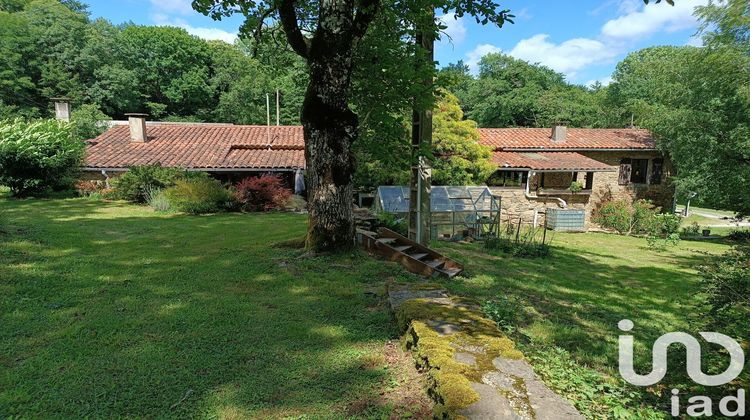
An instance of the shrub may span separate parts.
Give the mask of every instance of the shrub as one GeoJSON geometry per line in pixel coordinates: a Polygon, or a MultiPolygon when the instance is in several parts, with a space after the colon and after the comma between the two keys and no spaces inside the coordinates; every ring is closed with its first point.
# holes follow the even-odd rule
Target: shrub
{"type": "Polygon", "coordinates": [[[259,177],[249,177],[239,182],[235,187],[235,197],[244,210],[255,211],[267,211],[284,208],[291,195],[291,191],[284,186],[281,178],[274,175],[267,174],[259,177]]]}
{"type": "Polygon", "coordinates": [[[651,233],[659,229],[659,222],[654,216],[658,213],[658,209],[653,206],[648,200],[638,200],[632,203],[624,200],[615,200],[603,203],[596,212],[593,217],[594,222],[605,228],[614,230],[621,234],[627,235],[636,234],[651,233]]]}
{"type": "Polygon", "coordinates": [[[515,332],[519,325],[521,313],[518,309],[522,307],[522,303],[515,296],[499,295],[493,300],[485,302],[482,308],[484,313],[491,319],[497,323],[499,329],[506,332],[511,333],[515,332]]]}
{"type": "Polygon", "coordinates": [[[489,238],[484,241],[484,249],[487,251],[499,251],[516,257],[527,258],[543,258],[549,256],[551,252],[551,248],[548,244],[539,242],[523,240],[524,241],[515,241],[509,238],[500,237],[502,238],[489,238]]]}
{"type": "Polygon", "coordinates": [[[116,198],[145,204],[148,191],[155,189],[163,189],[175,185],[177,181],[186,179],[188,177],[197,176],[178,168],[173,168],[163,167],[159,165],[148,165],[144,166],[135,166],[131,168],[120,177],[113,179],[112,183],[115,193],[116,198]]]}
{"type": "Polygon", "coordinates": [[[680,225],[682,221],[681,217],[675,214],[667,213],[662,214],[654,214],[650,217],[649,230],[647,238],[648,246],[653,249],[663,250],[670,246],[676,246],[680,240],[680,225]]]}
{"type": "Polygon", "coordinates": [[[186,179],[177,181],[174,186],[166,189],[164,193],[171,207],[179,211],[194,214],[213,213],[225,210],[231,199],[229,191],[217,180],[209,178],[197,177],[198,178],[186,179]]]}
{"type": "Polygon", "coordinates": [[[147,204],[155,210],[161,212],[166,212],[171,210],[171,205],[166,195],[162,189],[153,188],[147,191],[146,198],[147,204]]]}
{"type": "Polygon", "coordinates": [[[80,180],[75,183],[74,187],[79,196],[84,197],[90,197],[96,195],[100,195],[105,188],[105,184],[101,181],[85,180],[80,180]]]}
{"type": "Polygon", "coordinates": [[[629,234],[632,228],[632,216],[629,202],[622,200],[618,200],[616,201],[609,201],[602,204],[597,213],[593,216],[593,220],[598,224],[604,228],[612,229],[622,234],[629,234]]]}
{"type": "Polygon", "coordinates": [[[75,180],[75,175],[82,161],[85,147],[84,143],[74,138],[71,124],[52,120],[44,120],[28,122],[18,119],[11,121],[0,122],[0,183],[9,187],[14,196],[24,196],[38,192],[42,192],[51,188],[56,189],[69,188],[75,180]]]}
{"type": "Polygon", "coordinates": [[[701,226],[696,222],[692,222],[690,225],[682,229],[682,235],[685,236],[696,236],[700,234],[701,230],[701,226]]]}
{"type": "Polygon", "coordinates": [[[377,216],[379,226],[387,228],[400,234],[404,236],[408,236],[408,225],[406,219],[399,217],[395,214],[387,212],[379,212],[377,216]]]}
{"type": "Polygon", "coordinates": [[[298,212],[306,210],[307,206],[307,202],[302,196],[296,195],[292,195],[285,204],[285,208],[289,210],[298,212]]]}
{"type": "Polygon", "coordinates": [[[706,264],[700,267],[700,272],[703,278],[702,283],[702,288],[707,297],[708,309],[705,319],[707,326],[713,330],[720,330],[725,334],[745,340],[750,339],[746,323],[750,315],[750,246],[739,246],[720,256],[715,256],[706,264]]]}
{"type": "Polygon", "coordinates": [[[727,237],[731,240],[739,242],[750,242],[750,230],[733,230],[727,237]]]}

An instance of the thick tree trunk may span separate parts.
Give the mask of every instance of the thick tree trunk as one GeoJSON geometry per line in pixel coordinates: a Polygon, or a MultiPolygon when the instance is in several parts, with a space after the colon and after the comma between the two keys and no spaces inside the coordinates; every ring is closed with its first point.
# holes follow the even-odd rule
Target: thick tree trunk
{"type": "Polygon", "coordinates": [[[310,80],[303,105],[301,116],[306,146],[305,151],[307,170],[309,224],[306,247],[314,251],[331,251],[351,249],[355,244],[355,229],[353,217],[353,178],[355,163],[352,146],[357,137],[358,121],[357,115],[348,108],[353,50],[351,28],[351,11],[343,10],[339,19],[332,19],[330,25],[337,26],[320,28],[312,40],[308,56],[310,80]]]}

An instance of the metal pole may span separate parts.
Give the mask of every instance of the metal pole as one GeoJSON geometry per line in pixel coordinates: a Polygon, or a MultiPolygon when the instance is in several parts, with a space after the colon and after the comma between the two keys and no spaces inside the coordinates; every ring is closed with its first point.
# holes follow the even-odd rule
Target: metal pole
{"type": "Polygon", "coordinates": [[[276,93],[276,126],[280,126],[280,92],[277,88],[276,93]]]}
{"type": "Polygon", "coordinates": [[[267,142],[270,148],[271,142],[270,121],[270,94],[266,94],[267,117],[267,142]]]}

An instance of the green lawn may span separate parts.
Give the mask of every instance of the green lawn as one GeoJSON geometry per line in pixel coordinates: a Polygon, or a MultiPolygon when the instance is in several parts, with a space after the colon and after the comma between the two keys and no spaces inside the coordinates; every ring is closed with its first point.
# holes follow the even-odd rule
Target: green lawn
{"type": "MultiPolygon", "coordinates": [[[[505,296],[517,305],[511,337],[532,355],[541,349],[546,350],[541,359],[555,353],[549,349],[564,349],[579,366],[590,368],[612,378],[618,378],[618,321],[628,318],[636,323],[633,333],[636,337],[637,366],[651,367],[651,345],[658,336],[671,331],[695,332],[694,323],[699,315],[698,277],[694,268],[709,254],[721,253],[730,247],[723,241],[681,241],[678,246],[662,252],[649,250],[645,239],[600,233],[568,234],[557,233],[554,237],[552,255],[545,259],[526,259],[486,254],[478,244],[468,245],[442,243],[440,249],[468,266],[467,277],[444,283],[453,292],[474,297],[483,302],[505,296]]],[[[579,387],[571,377],[569,396],[582,398],[579,387]]],[[[651,403],[669,403],[669,397],[662,395],[655,398],[643,397],[651,403]]],[[[556,364],[560,362],[542,359],[542,363],[556,364]]],[[[570,372],[560,371],[562,376],[572,376],[570,372]]],[[[680,382],[684,376],[677,375],[674,381],[680,382]]],[[[543,369],[555,366],[536,366],[543,369]]]]}
{"type": "Polygon", "coordinates": [[[0,199],[0,417],[201,417],[222,418],[300,416],[339,417],[347,415],[380,416],[424,410],[420,386],[409,385],[409,362],[389,340],[397,337],[382,296],[386,279],[403,274],[398,266],[378,262],[360,253],[335,257],[299,258],[301,251],[271,248],[269,243],[301,236],[305,230],[305,217],[291,214],[227,214],[206,216],[160,215],[143,206],[89,201],[84,199],[16,200],[0,199]]]}
{"type": "MultiPolygon", "coordinates": [[[[228,214],[196,216],[158,214],[146,207],[81,199],[15,200],[0,198],[0,417],[208,417],[215,418],[268,417],[382,417],[424,413],[430,408],[410,361],[391,342],[397,336],[383,298],[387,279],[414,279],[395,264],[377,261],[359,252],[341,256],[302,258],[302,251],[270,247],[271,243],[301,236],[305,230],[305,217],[291,214],[228,214]]],[[[634,321],[639,365],[650,361],[648,344],[667,331],[691,331],[698,310],[696,265],[708,254],[724,252],[729,246],[725,241],[684,241],[662,253],[649,250],[644,239],[594,233],[555,235],[553,256],[543,260],[487,255],[479,246],[438,242],[437,247],[467,265],[466,276],[440,281],[453,292],[485,301],[508,295],[518,307],[512,338],[519,342],[540,372],[550,371],[571,388],[562,392],[570,398],[588,398],[594,402],[573,401],[597,414],[609,408],[597,395],[581,396],[588,383],[570,382],[575,375],[553,364],[548,349],[564,349],[578,366],[617,378],[617,322],[625,317],[634,321]]]]}

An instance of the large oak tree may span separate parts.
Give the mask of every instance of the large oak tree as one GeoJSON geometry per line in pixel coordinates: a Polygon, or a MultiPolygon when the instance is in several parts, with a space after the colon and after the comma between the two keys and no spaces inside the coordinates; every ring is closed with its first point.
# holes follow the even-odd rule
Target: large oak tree
{"type": "Polygon", "coordinates": [[[405,28],[419,28],[420,35],[437,39],[441,25],[434,17],[432,10],[452,11],[458,17],[468,14],[474,16],[479,23],[502,25],[509,17],[508,12],[491,0],[446,0],[438,2],[430,0],[282,0],[193,0],[194,9],[218,19],[239,12],[247,17],[240,32],[259,38],[266,28],[280,24],[291,48],[307,62],[309,82],[301,112],[301,117],[306,145],[307,175],[309,194],[309,220],[307,247],[315,251],[347,249],[354,246],[353,195],[353,179],[355,164],[353,145],[359,135],[359,117],[350,107],[352,80],[356,54],[372,23],[383,9],[393,9],[400,17],[400,25],[405,28]]]}

